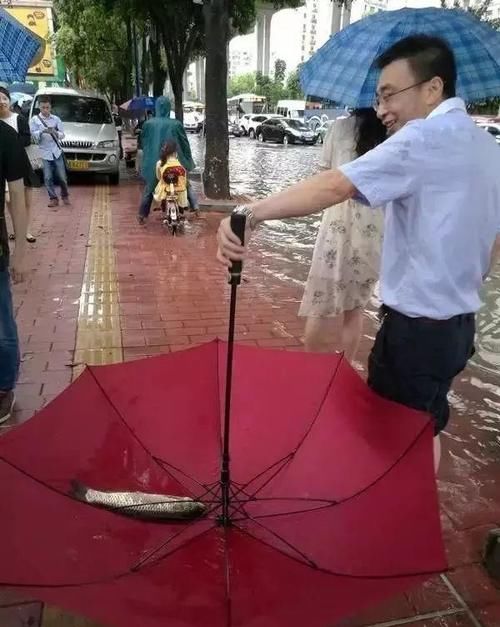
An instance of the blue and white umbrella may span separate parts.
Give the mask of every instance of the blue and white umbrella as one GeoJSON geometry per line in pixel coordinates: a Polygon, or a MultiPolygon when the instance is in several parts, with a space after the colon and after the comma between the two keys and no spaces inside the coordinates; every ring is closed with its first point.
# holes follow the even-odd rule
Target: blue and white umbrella
{"type": "Polygon", "coordinates": [[[40,49],[43,45],[43,41],[36,35],[22,25],[4,9],[0,9],[0,80],[9,83],[13,81],[24,81],[28,70],[40,49]]]}
{"type": "Polygon", "coordinates": [[[382,11],[356,22],[335,35],[303,66],[300,79],[305,94],[329,99],[348,107],[369,107],[373,104],[379,73],[374,63],[378,56],[398,41],[410,35],[423,34],[441,37],[447,41],[455,54],[458,75],[457,94],[468,102],[479,101],[500,95],[500,33],[468,12],[457,9],[424,8],[420,9],[403,9],[396,11],[382,11]]]}

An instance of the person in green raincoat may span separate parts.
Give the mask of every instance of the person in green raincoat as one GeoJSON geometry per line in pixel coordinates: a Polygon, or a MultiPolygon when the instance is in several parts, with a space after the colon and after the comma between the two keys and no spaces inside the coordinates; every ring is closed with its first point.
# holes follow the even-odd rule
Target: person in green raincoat
{"type": "MultiPolygon", "coordinates": [[[[153,194],[157,184],[156,165],[160,157],[161,149],[168,140],[174,141],[177,146],[177,153],[179,161],[188,172],[195,168],[190,146],[185,130],[181,122],[170,117],[171,104],[169,99],[162,96],[156,100],[155,117],[145,122],[141,134],[141,143],[143,151],[143,158],[141,171],[145,184],[143,198],[139,209],[138,220],[140,224],[144,224],[150,212],[153,199],[153,194]]],[[[197,208],[196,200],[188,184],[188,196],[190,204],[193,209],[197,208]]]]}

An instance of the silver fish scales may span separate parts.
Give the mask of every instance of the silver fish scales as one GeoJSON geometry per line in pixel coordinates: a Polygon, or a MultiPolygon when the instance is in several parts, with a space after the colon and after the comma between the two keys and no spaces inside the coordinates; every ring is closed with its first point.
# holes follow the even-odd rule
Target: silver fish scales
{"type": "Polygon", "coordinates": [[[138,492],[101,491],[86,486],[79,482],[73,480],[71,488],[71,496],[78,500],[94,506],[103,508],[113,512],[131,517],[148,520],[188,520],[202,516],[206,511],[206,507],[202,502],[186,497],[138,492]]]}

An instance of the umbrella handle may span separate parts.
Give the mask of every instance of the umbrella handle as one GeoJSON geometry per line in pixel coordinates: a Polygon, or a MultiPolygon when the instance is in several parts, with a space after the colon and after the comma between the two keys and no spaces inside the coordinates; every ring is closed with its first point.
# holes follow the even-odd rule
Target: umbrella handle
{"type": "MultiPolygon", "coordinates": [[[[238,236],[241,241],[242,245],[244,245],[245,241],[246,215],[232,212],[230,220],[230,225],[233,232],[238,236]]],[[[241,281],[242,265],[242,261],[233,261],[230,270],[230,283],[233,285],[239,285],[241,281]]]]}

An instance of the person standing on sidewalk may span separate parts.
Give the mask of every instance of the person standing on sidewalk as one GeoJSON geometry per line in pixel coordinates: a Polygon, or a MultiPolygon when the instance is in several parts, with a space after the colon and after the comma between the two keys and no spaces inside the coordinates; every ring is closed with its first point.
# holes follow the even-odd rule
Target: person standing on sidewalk
{"type": "Polygon", "coordinates": [[[119,139],[119,157],[121,161],[124,155],[123,146],[123,122],[121,117],[119,113],[119,109],[117,105],[113,104],[112,108],[112,112],[114,123],[115,124],[119,139]]]}
{"type": "MultiPolygon", "coordinates": [[[[455,96],[456,74],[455,58],[447,43],[440,38],[418,35],[400,40],[376,60],[381,71],[374,106],[390,137],[383,143],[352,162],[318,175],[276,195],[242,209],[246,213],[249,230],[260,221],[307,215],[355,197],[372,207],[383,206],[385,210],[385,233],[382,253],[381,290],[383,322],[369,358],[368,384],[379,395],[429,414],[434,420],[436,469],[440,458],[439,433],[446,427],[449,417],[448,393],[454,378],[463,370],[474,351],[475,313],[481,305],[480,290],[500,240],[500,153],[493,137],[478,128],[467,113],[464,102],[455,96]]],[[[226,265],[243,258],[245,250],[231,228],[229,219],[225,219],[218,230],[218,260],[226,265]]]]}
{"type": "Polygon", "coordinates": [[[65,162],[60,142],[65,137],[61,119],[51,113],[51,101],[46,97],[41,97],[40,102],[40,113],[32,117],[30,125],[32,136],[39,145],[44,165],[44,181],[49,197],[48,207],[55,207],[59,205],[59,200],[54,185],[54,178],[57,177],[61,188],[61,197],[64,205],[70,205],[65,162]]]}
{"type": "MultiPolygon", "coordinates": [[[[18,133],[18,138],[25,150],[31,145],[31,135],[28,121],[23,114],[11,111],[11,96],[7,89],[0,87],[0,119],[14,129],[18,133]]],[[[28,225],[27,241],[31,243],[36,242],[36,238],[30,233],[30,220],[33,194],[32,190],[41,186],[39,178],[32,167],[28,157],[26,164],[26,172],[24,176],[25,197],[28,225]]],[[[10,234],[10,239],[14,239],[14,234],[10,234]]]]}
{"type": "Polygon", "coordinates": [[[18,138],[17,133],[9,126],[0,120],[0,423],[7,421],[11,415],[15,400],[14,391],[18,375],[20,361],[19,344],[11,291],[11,277],[14,282],[23,281],[22,267],[26,244],[27,220],[23,179],[26,171],[27,155],[18,138]],[[5,192],[6,182],[9,186],[10,209],[16,240],[14,252],[10,258],[9,243],[5,215],[5,192]]]}

